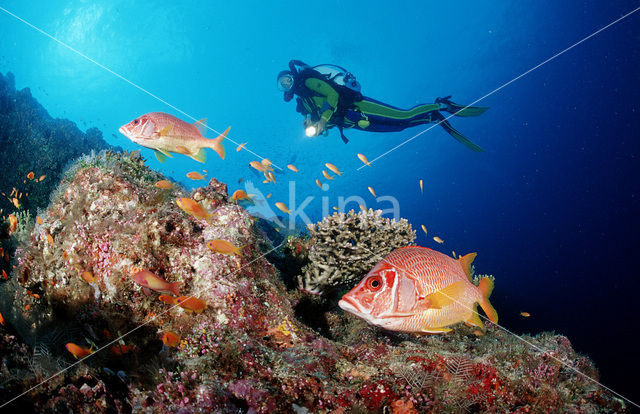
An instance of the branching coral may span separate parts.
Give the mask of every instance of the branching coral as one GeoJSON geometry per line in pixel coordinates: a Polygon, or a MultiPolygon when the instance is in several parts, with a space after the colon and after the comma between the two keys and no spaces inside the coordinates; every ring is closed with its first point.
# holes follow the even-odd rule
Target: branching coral
{"type": "Polygon", "coordinates": [[[417,236],[405,218],[398,221],[381,217],[382,211],[369,209],[356,213],[352,210],[347,213],[335,213],[319,222],[308,226],[311,238],[311,247],[308,254],[308,263],[303,269],[303,273],[299,278],[299,287],[305,291],[317,294],[339,287],[347,287],[360,279],[378,263],[380,259],[395,249],[411,244],[417,236]]]}

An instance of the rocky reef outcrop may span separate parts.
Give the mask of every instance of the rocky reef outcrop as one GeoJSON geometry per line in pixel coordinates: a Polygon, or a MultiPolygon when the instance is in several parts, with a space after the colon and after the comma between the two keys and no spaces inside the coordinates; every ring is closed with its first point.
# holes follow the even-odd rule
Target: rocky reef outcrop
{"type": "Polygon", "coordinates": [[[283,246],[271,244],[246,211],[228,198],[225,185],[213,179],[208,184],[189,193],[179,187],[160,189],[153,184],[164,177],[148,168],[138,153],[104,152],[80,160],[63,176],[40,223],[33,223],[11,262],[15,267],[6,281],[0,282],[0,308],[6,323],[0,327],[0,406],[32,412],[158,412],[284,413],[559,412],[604,412],[624,410],[621,402],[596,385],[597,371],[589,359],[576,353],[566,337],[548,333],[517,338],[490,324],[484,336],[463,325],[444,335],[418,336],[385,332],[335,308],[325,313],[326,329],[322,334],[303,323],[296,307],[305,294],[285,287],[279,271],[265,259],[265,253],[283,246]],[[131,278],[139,269],[147,269],[170,283],[180,282],[180,294],[202,300],[207,306],[201,312],[178,305],[163,292],[148,292],[131,278]],[[184,213],[174,202],[180,197],[191,197],[211,214],[206,221],[184,213]],[[222,254],[206,246],[209,241],[221,239],[240,247],[239,254],[222,254]],[[93,352],[77,361],[64,346],[72,342],[93,352]],[[176,342],[165,341],[168,332],[179,336],[176,342]]]}
{"type": "MultiPolygon", "coordinates": [[[[96,128],[90,128],[84,133],[70,120],[52,118],[31,94],[29,87],[16,91],[13,73],[7,73],[5,77],[0,73],[0,164],[3,168],[0,190],[8,197],[14,187],[18,190],[16,197],[20,194],[19,200],[22,210],[28,210],[34,218],[38,208],[46,208],[49,203],[49,195],[59,182],[65,167],[75,159],[93,150],[99,151],[110,147],[103,139],[101,132],[96,128]],[[33,179],[26,178],[30,171],[34,173],[33,179]],[[43,181],[37,180],[44,175],[43,181]]],[[[8,212],[14,208],[11,200],[7,197],[0,197],[0,211],[8,212]]]]}

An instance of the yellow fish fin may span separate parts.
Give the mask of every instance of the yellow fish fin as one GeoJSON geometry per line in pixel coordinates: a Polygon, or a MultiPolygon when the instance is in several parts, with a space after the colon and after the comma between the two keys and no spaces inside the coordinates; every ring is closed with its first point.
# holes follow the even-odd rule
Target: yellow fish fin
{"type": "Polygon", "coordinates": [[[167,126],[160,130],[158,134],[161,136],[165,136],[169,134],[170,133],[172,129],[172,125],[171,124],[167,125],[167,126]]]}
{"type": "MultiPolygon", "coordinates": [[[[168,153],[163,152],[165,151],[157,150],[158,149],[154,150],[156,157],[157,158],[159,162],[164,163],[166,160],[168,153]]],[[[169,156],[171,157],[170,154],[169,156]]]]}
{"type": "Polygon", "coordinates": [[[494,280],[488,277],[481,278],[478,288],[482,295],[482,300],[480,301],[480,305],[487,316],[492,322],[497,324],[498,320],[498,316],[496,311],[493,307],[489,301],[489,297],[492,293],[494,286],[494,280]]]}
{"type": "Polygon", "coordinates": [[[478,313],[477,305],[479,304],[475,303],[474,303],[472,307],[473,311],[471,317],[466,321],[464,322],[469,326],[474,326],[484,330],[484,326],[480,317],[478,313]]]}
{"type": "Polygon", "coordinates": [[[222,147],[222,142],[226,137],[230,129],[230,127],[228,127],[225,131],[216,138],[211,140],[209,140],[209,148],[210,148],[217,152],[219,156],[223,159],[225,158],[225,150],[223,146],[222,147]]]}
{"type": "Polygon", "coordinates": [[[421,331],[421,332],[426,333],[433,333],[435,334],[440,333],[444,333],[449,332],[453,329],[449,328],[443,327],[436,327],[432,328],[424,326],[421,331]]]}
{"type": "Polygon", "coordinates": [[[470,253],[463,256],[460,256],[458,260],[461,265],[463,270],[468,277],[469,281],[473,283],[471,272],[471,265],[473,261],[477,255],[477,253],[470,253]]]}
{"type": "Polygon", "coordinates": [[[427,295],[424,299],[429,301],[429,307],[433,309],[440,309],[446,307],[452,303],[464,292],[465,286],[463,281],[458,281],[436,292],[427,295]]]}
{"type": "Polygon", "coordinates": [[[206,154],[204,148],[202,148],[194,155],[188,155],[193,159],[202,163],[205,163],[206,159],[206,154]]]}
{"type": "Polygon", "coordinates": [[[207,128],[207,118],[203,118],[203,119],[197,121],[193,124],[198,130],[202,136],[204,136],[207,128]]]}

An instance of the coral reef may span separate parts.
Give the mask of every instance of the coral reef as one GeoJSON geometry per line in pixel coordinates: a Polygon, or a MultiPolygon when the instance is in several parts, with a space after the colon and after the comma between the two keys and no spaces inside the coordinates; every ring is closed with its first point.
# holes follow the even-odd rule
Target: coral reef
{"type": "MultiPolygon", "coordinates": [[[[189,194],[179,187],[161,191],[153,184],[163,176],[147,168],[138,153],[102,153],[81,159],[66,173],[45,213],[16,251],[15,270],[0,286],[0,307],[6,322],[0,329],[1,376],[0,405],[25,392],[5,408],[30,412],[127,412],[316,413],[521,412],[599,412],[623,411],[622,403],[569,366],[596,380],[598,375],[590,360],[575,353],[566,337],[547,333],[524,338],[536,348],[490,324],[484,337],[464,325],[445,335],[417,336],[385,332],[336,309],[327,312],[325,337],[301,322],[293,308],[307,296],[295,289],[287,290],[278,271],[263,256],[278,245],[261,239],[265,234],[243,208],[227,201],[226,186],[214,179],[189,194]],[[142,267],[170,282],[180,282],[180,294],[194,296],[207,303],[201,314],[170,304],[155,291],[148,295],[130,276],[142,267]],[[212,213],[207,222],[186,214],[175,204],[176,197],[191,197],[212,213]],[[207,248],[207,241],[223,239],[241,247],[241,255],[224,255],[207,248]],[[63,346],[69,342],[92,348],[93,354],[78,362],[63,346]],[[162,338],[169,331],[181,337],[175,347],[164,344],[162,338]]],[[[374,237],[382,243],[383,236],[367,234],[395,227],[370,211],[366,220],[337,216],[333,220],[349,221],[353,237],[374,237]]],[[[341,235],[333,246],[352,243],[341,235]]],[[[413,238],[413,232],[405,225],[405,240],[413,238]]]]}
{"type": "Polygon", "coordinates": [[[302,270],[303,274],[298,279],[300,289],[309,293],[320,294],[342,287],[351,287],[375,266],[380,260],[394,249],[412,244],[417,235],[405,218],[398,221],[381,216],[381,210],[368,209],[357,213],[352,210],[347,213],[337,212],[308,227],[310,238],[309,242],[293,239],[289,240],[290,248],[296,256],[305,255],[308,263],[302,270]]]}

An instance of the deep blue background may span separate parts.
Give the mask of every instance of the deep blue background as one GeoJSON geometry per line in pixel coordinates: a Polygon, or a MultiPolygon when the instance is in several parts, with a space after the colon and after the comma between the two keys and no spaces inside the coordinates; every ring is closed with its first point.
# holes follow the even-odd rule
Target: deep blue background
{"type": "MultiPolygon", "coordinates": [[[[417,128],[394,134],[347,133],[352,142],[344,146],[335,130],[327,138],[305,139],[293,103],[285,104],[275,86],[275,76],[293,57],[312,63],[338,63],[356,74],[368,96],[405,108],[451,94],[457,102],[469,104],[638,6],[637,1],[526,2],[407,2],[405,7],[391,7],[385,1],[301,3],[293,2],[216,2],[204,6],[198,2],[58,1],[25,2],[14,0],[0,3],[4,7],[197,119],[208,116],[210,126],[219,132],[232,125],[230,138],[284,168],[293,158],[301,173],[278,175],[278,184],[264,185],[246,166],[256,158],[227,141],[228,158],[223,162],[210,152],[206,166],[179,155],[161,166],[147,149],[142,151],[151,165],[192,186],[184,173],[204,168],[237,190],[239,177],[253,181],[264,194],[275,193],[269,201],[289,203],[289,180],[295,180],[297,203],[309,195],[315,197],[306,211],[317,220],[321,213],[321,195],[335,205],[339,196],[361,195],[370,207],[389,208],[389,203],[376,203],[366,187],[372,185],[379,196],[396,196],[403,216],[419,229],[421,223],[429,228],[429,238],[419,231],[418,243],[447,253],[477,251],[476,270],[497,277],[492,300],[506,328],[521,334],[550,329],[568,336],[578,350],[591,356],[600,368],[604,384],[632,399],[640,400],[635,375],[640,369],[636,338],[639,233],[640,73],[640,11],[481,101],[492,109],[478,119],[451,119],[454,126],[487,150],[481,154],[471,152],[436,127],[365,169],[354,154],[362,152],[372,159],[425,129],[417,128]],[[345,173],[324,193],[314,185],[326,161],[338,165],[345,173]],[[433,243],[433,234],[446,240],[443,246],[433,243]],[[424,195],[418,189],[418,179],[424,179],[424,195]],[[521,319],[519,311],[531,312],[531,318],[521,319]]],[[[148,111],[164,111],[189,119],[0,10],[0,72],[14,71],[18,88],[27,87],[54,117],[65,117],[77,122],[81,129],[98,126],[109,143],[136,150],[136,146],[117,133],[119,126],[148,111]]]]}

